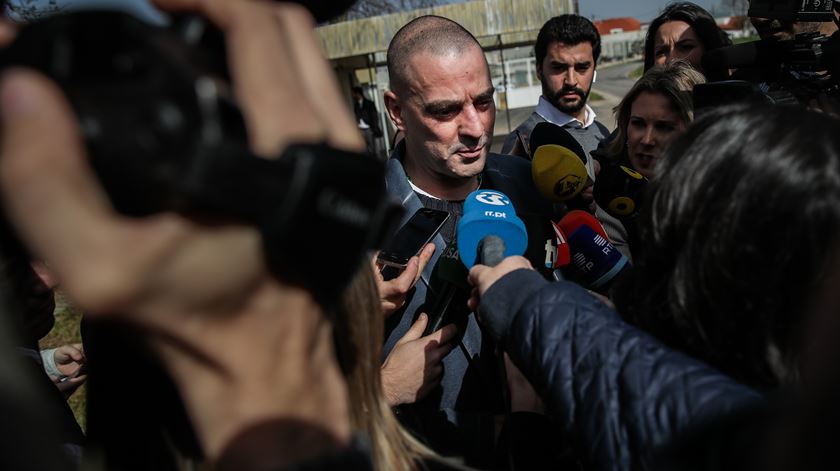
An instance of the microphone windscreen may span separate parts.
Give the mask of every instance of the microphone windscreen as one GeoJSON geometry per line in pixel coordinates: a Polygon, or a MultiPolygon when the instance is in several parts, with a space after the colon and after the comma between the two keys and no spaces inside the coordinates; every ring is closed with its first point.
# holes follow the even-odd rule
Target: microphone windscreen
{"type": "Polygon", "coordinates": [[[620,220],[628,219],[637,215],[643,193],[646,187],[648,180],[636,171],[627,167],[619,165],[604,165],[594,185],[594,196],[596,203],[610,215],[620,220]]]}
{"type": "Polygon", "coordinates": [[[628,263],[628,259],[611,244],[608,239],[595,231],[588,225],[581,225],[573,232],[569,234],[569,243],[571,247],[571,262],[570,267],[573,271],[574,278],[585,287],[596,290],[604,288],[621,272],[628,263]]]}
{"type": "Polygon", "coordinates": [[[553,202],[564,202],[578,195],[586,186],[588,179],[587,169],[581,160],[570,149],[554,144],[547,144],[538,148],[532,158],[532,177],[539,192],[547,199],[553,202]]]}
{"type": "Polygon", "coordinates": [[[479,246],[482,239],[489,235],[500,237],[505,244],[504,257],[524,254],[527,248],[528,238],[524,223],[519,219],[509,198],[499,191],[479,189],[469,194],[464,203],[464,211],[457,228],[457,245],[460,258],[463,263],[468,269],[475,265],[479,246]]]}
{"type": "Polygon", "coordinates": [[[552,268],[558,268],[563,267],[569,264],[571,259],[570,246],[567,237],[557,223],[551,222],[555,233],[556,251],[553,263],[552,268]]]}
{"type": "Polygon", "coordinates": [[[537,149],[545,145],[555,145],[566,148],[579,158],[584,165],[587,163],[587,155],[584,149],[579,143],[568,131],[557,125],[549,122],[541,122],[536,124],[529,137],[529,142],[530,152],[532,156],[536,153],[537,149]]]}
{"type": "Polygon", "coordinates": [[[574,210],[567,213],[557,224],[565,235],[567,235],[571,240],[571,235],[582,226],[588,226],[594,232],[606,239],[608,239],[605,231],[602,226],[592,214],[582,210],[574,210]]]}

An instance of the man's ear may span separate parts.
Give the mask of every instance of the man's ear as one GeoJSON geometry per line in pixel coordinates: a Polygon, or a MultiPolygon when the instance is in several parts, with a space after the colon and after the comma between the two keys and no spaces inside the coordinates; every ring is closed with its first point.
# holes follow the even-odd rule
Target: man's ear
{"type": "Polygon", "coordinates": [[[405,124],[402,115],[402,107],[399,99],[395,93],[391,90],[386,90],[384,94],[384,99],[385,107],[392,122],[397,130],[405,132],[405,124]]]}
{"type": "Polygon", "coordinates": [[[541,83],[543,80],[541,66],[541,64],[535,61],[536,76],[541,83]]]}

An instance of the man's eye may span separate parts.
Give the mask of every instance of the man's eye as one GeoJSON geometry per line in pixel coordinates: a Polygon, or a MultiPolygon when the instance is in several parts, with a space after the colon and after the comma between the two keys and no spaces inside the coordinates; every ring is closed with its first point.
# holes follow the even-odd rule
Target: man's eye
{"type": "Polygon", "coordinates": [[[453,117],[457,114],[457,110],[451,109],[442,109],[438,110],[433,110],[430,114],[434,117],[438,119],[447,119],[453,117]]]}
{"type": "Polygon", "coordinates": [[[475,107],[479,109],[486,109],[490,107],[493,102],[492,98],[489,100],[484,100],[478,101],[475,103],[475,107]]]}

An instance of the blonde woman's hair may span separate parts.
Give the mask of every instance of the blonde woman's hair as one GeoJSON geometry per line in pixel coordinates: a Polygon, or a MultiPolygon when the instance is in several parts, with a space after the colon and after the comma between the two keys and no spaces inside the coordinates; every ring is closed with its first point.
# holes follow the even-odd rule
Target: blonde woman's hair
{"type": "Polygon", "coordinates": [[[651,68],[641,77],[613,110],[615,114],[618,134],[609,147],[610,154],[617,157],[623,153],[627,140],[627,130],[630,120],[632,105],[642,92],[658,93],[668,98],[673,108],[679,115],[683,123],[687,125],[693,121],[694,115],[692,92],[695,85],[705,83],[706,79],[701,73],[683,61],[675,61],[667,64],[655,66],[651,68]]]}
{"type": "Polygon", "coordinates": [[[347,379],[350,403],[351,423],[356,430],[367,434],[371,443],[371,452],[375,469],[381,471],[409,471],[423,468],[422,462],[427,459],[442,460],[437,455],[410,435],[399,423],[386,401],[382,389],[380,371],[384,324],[377,288],[372,268],[365,263],[344,291],[340,305],[336,311],[336,342],[339,361],[347,379]]]}

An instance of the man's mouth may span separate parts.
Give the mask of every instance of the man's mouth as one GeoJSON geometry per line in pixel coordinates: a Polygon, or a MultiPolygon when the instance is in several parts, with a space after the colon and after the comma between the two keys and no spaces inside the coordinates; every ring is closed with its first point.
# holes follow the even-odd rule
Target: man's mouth
{"type": "Polygon", "coordinates": [[[473,159],[471,158],[476,158],[480,157],[483,151],[485,146],[483,145],[478,147],[468,148],[464,148],[456,152],[463,157],[473,159]]]}

